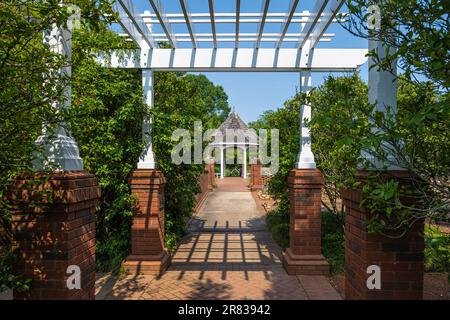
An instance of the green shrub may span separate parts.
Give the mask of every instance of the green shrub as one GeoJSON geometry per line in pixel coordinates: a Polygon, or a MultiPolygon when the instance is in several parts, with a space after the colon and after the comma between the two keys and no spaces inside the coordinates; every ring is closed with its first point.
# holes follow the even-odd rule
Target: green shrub
{"type": "Polygon", "coordinates": [[[450,235],[440,231],[438,227],[429,225],[425,229],[425,270],[435,272],[450,272],[450,235]]]}
{"type": "Polygon", "coordinates": [[[275,209],[269,212],[266,216],[266,225],[276,243],[284,250],[289,246],[289,226],[290,224],[289,219],[289,215],[288,204],[285,202],[281,202],[275,209]]]}

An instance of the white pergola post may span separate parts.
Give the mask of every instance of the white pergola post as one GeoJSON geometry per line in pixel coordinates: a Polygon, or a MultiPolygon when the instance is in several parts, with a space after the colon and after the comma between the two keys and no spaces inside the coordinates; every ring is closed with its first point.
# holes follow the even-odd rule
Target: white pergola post
{"type": "Polygon", "coordinates": [[[224,160],[225,162],[224,153],[224,149],[225,148],[221,147],[220,165],[220,178],[223,179],[224,177],[224,160]]]}
{"type": "MultiPolygon", "coordinates": [[[[44,154],[37,154],[36,158],[33,162],[33,168],[37,171],[45,169],[50,165],[54,165],[56,171],[78,171],[83,170],[83,162],[79,154],[79,149],[77,143],[70,134],[65,123],[59,123],[54,133],[50,131],[46,124],[43,124],[42,135],[38,137],[35,143],[39,146],[43,146],[44,154]]],[[[49,46],[50,51],[59,55],[65,56],[68,63],[59,71],[61,75],[70,79],[71,75],[72,33],[69,30],[60,28],[54,23],[52,30],[44,31],[44,43],[49,46]]],[[[71,106],[71,87],[68,83],[64,90],[64,96],[62,101],[55,103],[54,107],[58,111],[71,106]]]]}
{"type": "Polygon", "coordinates": [[[243,152],[243,177],[244,179],[247,178],[247,158],[246,145],[244,145],[243,152]]]}
{"type": "MultiPolygon", "coordinates": [[[[312,169],[316,168],[315,159],[311,149],[311,139],[310,130],[305,124],[305,120],[310,122],[311,118],[311,106],[305,104],[300,107],[300,151],[297,160],[296,168],[301,169],[312,169]]],[[[308,93],[311,88],[311,71],[302,71],[300,74],[300,88],[301,92],[308,93]]]]}
{"type": "MultiPolygon", "coordinates": [[[[379,70],[373,57],[369,57],[368,92],[369,103],[375,104],[375,112],[382,112],[386,114],[389,108],[394,115],[396,115],[397,109],[397,79],[396,75],[397,71],[396,61],[393,62],[389,71],[379,70]]],[[[388,164],[384,163],[369,153],[363,152],[363,156],[372,164],[374,168],[379,169],[385,168],[388,170],[401,170],[404,169],[395,165],[394,157],[388,155],[388,164]]],[[[379,58],[382,59],[386,57],[386,46],[385,42],[369,39],[368,43],[369,51],[375,50],[379,58]]],[[[387,144],[381,147],[388,148],[387,144]]],[[[392,54],[393,48],[389,48],[392,54]]]]}
{"type": "MultiPolygon", "coordinates": [[[[143,122],[142,133],[142,138],[145,145],[144,149],[141,154],[137,167],[139,169],[156,169],[156,162],[155,157],[152,146],[152,121],[151,117],[145,117],[143,122]]],[[[152,108],[154,99],[153,94],[154,94],[153,87],[153,74],[152,70],[148,69],[142,69],[142,80],[143,94],[145,103],[150,110],[152,108]]]]}

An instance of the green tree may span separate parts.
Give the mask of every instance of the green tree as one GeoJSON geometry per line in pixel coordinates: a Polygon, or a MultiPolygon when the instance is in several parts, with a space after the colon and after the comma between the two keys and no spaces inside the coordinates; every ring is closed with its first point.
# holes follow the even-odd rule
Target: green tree
{"type": "Polygon", "coordinates": [[[111,13],[108,1],[90,0],[67,1],[65,6],[61,6],[59,0],[44,1],[20,0],[9,0],[0,2],[0,134],[1,138],[0,146],[0,211],[0,291],[9,286],[26,290],[18,276],[12,273],[11,264],[14,259],[12,248],[10,206],[4,194],[13,177],[20,173],[30,171],[33,156],[42,151],[34,142],[41,133],[44,122],[49,133],[65,119],[64,112],[56,112],[55,106],[62,98],[63,89],[69,80],[57,71],[68,62],[65,57],[51,52],[48,46],[43,43],[43,31],[50,30],[53,26],[67,27],[68,18],[73,12],[68,9],[67,5],[75,4],[80,8],[83,19],[82,24],[94,29],[103,23],[100,15],[111,13]]]}
{"type": "Polygon", "coordinates": [[[153,144],[159,167],[167,178],[165,210],[165,219],[166,243],[170,250],[175,247],[179,240],[187,231],[186,221],[191,215],[195,202],[194,194],[201,192],[197,182],[199,175],[204,171],[204,164],[183,164],[177,165],[172,162],[171,155],[173,148],[178,142],[171,139],[172,133],[178,129],[185,129],[189,131],[193,140],[194,121],[202,121],[203,130],[216,128],[220,118],[227,115],[229,108],[226,95],[222,88],[214,85],[204,76],[186,75],[182,73],[168,72],[160,72],[155,74],[155,105],[152,111],[154,120],[153,131],[153,144]]]}
{"type": "Polygon", "coordinates": [[[343,210],[340,191],[350,184],[360,160],[361,150],[361,142],[360,137],[364,137],[368,129],[368,123],[367,114],[370,107],[367,102],[367,86],[356,73],[347,76],[339,77],[328,76],[323,85],[312,90],[307,100],[312,107],[312,116],[309,125],[311,130],[312,146],[318,168],[322,171],[325,177],[324,192],[328,201],[322,201],[324,206],[338,217],[343,210]]]}
{"type": "Polygon", "coordinates": [[[101,200],[96,212],[96,260],[98,271],[118,271],[122,261],[128,253],[129,247],[132,198],[128,181],[143,147],[141,132],[143,118],[147,113],[143,100],[140,70],[130,70],[107,68],[101,66],[96,62],[95,53],[106,50],[120,50],[134,46],[126,42],[104,24],[97,29],[85,28],[79,30],[75,33],[73,47],[72,100],[69,116],[72,131],[78,143],[85,170],[95,175],[102,190],[101,200]]]}
{"type": "Polygon", "coordinates": [[[365,163],[372,171],[372,177],[363,190],[365,199],[363,204],[371,210],[373,218],[369,225],[373,231],[387,230],[406,231],[411,224],[418,220],[425,218],[437,221],[448,220],[449,200],[449,180],[450,157],[448,153],[450,113],[449,88],[450,71],[449,66],[450,38],[449,33],[448,2],[441,0],[417,1],[398,0],[378,1],[352,0],[347,2],[350,12],[344,27],[357,36],[382,42],[395,50],[385,50],[381,53],[372,50],[368,55],[375,60],[374,68],[390,72],[396,64],[402,71],[401,76],[397,78],[399,84],[398,105],[398,115],[393,114],[391,105],[386,113],[376,112],[369,112],[371,133],[366,136],[363,147],[365,152],[387,166],[399,166],[408,170],[413,178],[408,189],[401,186],[394,180],[383,177],[383,171],[373,167],[370,163],[365,163]],[[368,9],[371,4],[378,6],[380,14],[380,28],[370,30],[367,22],[373,13],[368,9]],[[413,197],[417,200],[414,206],[408,206],[404,200],[413,197]],[[423,82],[424,77],[428,82],[423,82]]]}
{"type": "Polygon", "coordinates": [[[411,1],[407,0],[386,0],[380,1],[358,0],[347,0],[349,14],[346,18],[346,22],[341,25],[355,35],[364,38],[383,41],[390,47],[395,49],[382,58],[374,52],[370,53],[377,61],[377,67],[386,70],[390,70],[392,63],[397,60],[407,79],[421,75],[433,82],[435,86],[448,89],[450,82],[450,58],[449,51],[450,45],[449,22],[448,15],[450,8],[448,1],[438,0],[411,1]],[[381,21],[379,30],[375,29],[369,29],[368,22],[373,12],[368,10],[370,5],[375,5],[379,7],[381,21]]]}

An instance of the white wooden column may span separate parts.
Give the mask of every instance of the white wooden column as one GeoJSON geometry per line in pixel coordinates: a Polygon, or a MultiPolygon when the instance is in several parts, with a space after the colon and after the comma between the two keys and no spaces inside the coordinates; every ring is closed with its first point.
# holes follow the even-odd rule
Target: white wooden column
{"type": "MultiPolygon", "coordinates": [[[[316,168],[315,159],[311,149],[311,141],[310,130],[305,124],[305,120],[311,120],[311,105],[301,105],[300,110],[300,151],[297,159],[296,168],[301,169],[312,169],[316,168]]],[[[307,70],[300,73],[300,91],[304,93],[308,93],[311,89],[311,71],[307,70]]]]}
{"type": "Polygon", "coordinates": [[[243,153],[243,177],[244,179],[247,178],[247,156],[246,147],[244,144],[243,153]]]}
{"type": "MultiPolygon", "coordinates": [[[[56,171],[78,171],[83,170],[83,162],[79,154],[79,149],[77,143],[71,136],[66,123],[59,123],[54,132],[49,132],[51,131],[47,124],[43,124],[42,135],[37,138],[36,145],[42,146],[44,150],[43,154],[37,154],[33,162],[33,168],[37,171],[45,169],[50,165],[54,165],[56,171]]],[[[44,32],[44,43],[49,46],[50,51],[56,54],[64,56],[67,60],[66,64],[59,72],[61,76],[70,79],[71,75],[72,34],[69,30],[59,28],[55,23],[52,29],[44,32]]],[[[71,106],[71,88],[70,83],[65,86],[62,100],[54,104],[57,113],[58,112],[71,106]]],[[[45,83],[49,79],[44,79],[45,83]]]]}
{"type": "Polygon", "coordinates": [[[225,162],[224,155],[224,149],[225,148],[221,147],[220,165],[220,178],[223,179],[224,177],[224,160],[225,162]]]}
{"type": "MultiPolygon", "coordinates": [[[[397,71],[396,60],[391,67],[391,71],[378,70],[375,59],[369,56],[369,63],[368,85],[369,89],[368,93],[369,97],[369,103],[375,104],[375,112],[382,112],[386,114],[389,108],[394,115],[397,113],[397,79],[396,75],[397,71]]],[[[385,168],[389,170],[399,170],[403,169],[395,165],[395,161],[393,156],[388,156],[389,163],[387,165],[372,155],[365,152],[363,152],[363,156],[372,163],[373,167],[378,169],[385,168]]],[[[376,51],[380,59],[386,58],[386,50],[387,48],[384,42],[369,39],[368,43],[369,51],[374,50],[376,51]]],[[[392,54],[393,48],[389,48],[392,54]]],[[[387,143],[383,147],[388,148],[387,143]]]]}
{"type": "MultiPolygon", "coordinates": [[[[156,163],[155,156],[153,151],[152,142],[152,121],[151,117],[146,117],[143,121],[142,133],[142,137],[144,144],[144,149],[141,154],[137,167],[139,169],[156,169],[156,163]]],[[[142,69],[142,79],[143,95],[145,103],[150,110],[153,106],[154,102],[153,77],[153,71],[149,69],[142,69]]]]}

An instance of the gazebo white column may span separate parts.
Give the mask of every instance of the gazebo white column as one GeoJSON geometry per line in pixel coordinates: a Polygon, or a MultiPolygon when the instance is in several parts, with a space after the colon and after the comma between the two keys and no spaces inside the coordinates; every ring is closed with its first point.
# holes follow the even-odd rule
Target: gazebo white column
{"type": "Polygon", "coordinates": [[[246,145],[244,145],[243,150],[243,177],[244,179],[247,178],[247,158],[246,145]]]}
{"type": "MultiPolygon", "coordinates": [[[[42,135],[37,138],[36,145],[43,146],[44,154],[37,154],[36,158],[33,162],[33,166],[35,170],[44,170],[50,163],[56,166],[55,170],[62,171],[78,171],[83,170],[83,162],[79,154],[79,149],[77,143],[70,134],[65,123],[59,123],[56,128],[54,134],[50,133],[47,124],[43,124],[42,135]]],[[[71,75],[71,63],[70,63],[72,51],[72,34],[69,30],[60,28],[54,23],[52,30],[44,32],[44,43],[49,46],[50,51],[57,54],[65,56],[69,62],[58,72],[70,79],[71,75]]],[[[70,107],[71,103],[71,87],[68,83],[64,89],[64,96],[62,101],[57,102],[54,106],[57,111],[70,107]]]]}
{"type": "Polygon", "coordinates": [[[221,149],[220,164],[220,178],[223,179],[224,177],[224,160],[225,162],[224,155],[224,148],[222,145],[221,149]]]}
{"type": "MultiPolygon", "coordinates": [[[[311,141],[310,130],[305,124],[305,120],[310,122],[311,118],[311,106],[305,104],[300,107],[300,126],[301,130],[300,139],[300,149],[299,154],[297,160],[296,168],[301,169],[312,169],[316,168],[315,159],[311,149],[311,141]]],[[[301,92],[308,93],[311,88],[311,71],[301,71],[300,76],[300,88],[301,92]]]]}
{"type": "MultiPolygon", "coordinates": [[[[151,117],[146,117],[143,122],[142,133],[142,138],[145,144],[144,149],[141,154],[137,167],[139,169],[156,169],[156,162],[155,157],[152,146],[152,121],[151,117]]],[[[149,109],[152,108],[154,99],[153,94],[153,71],[149,69],[142,69],[142,83],[144,100],[149,109]]]]}

